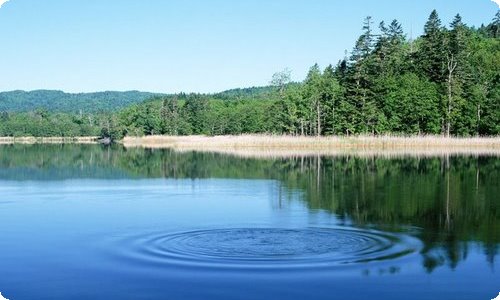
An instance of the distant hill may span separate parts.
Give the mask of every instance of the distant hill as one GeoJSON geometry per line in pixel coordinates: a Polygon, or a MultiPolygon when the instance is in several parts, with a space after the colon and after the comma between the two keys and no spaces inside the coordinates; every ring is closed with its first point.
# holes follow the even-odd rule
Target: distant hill
{"type": "MultiPolygon", "coordinates": [[[[276,96],[278,88],[274,86],[261,86],[259,87],[239,88],[227,90],[219,93],[214,94],[213,97],[217,99],[228,100],[255,99],[269,99],[269,97],[273,95],[276,96]]],[[[300,85],[296,82],[292,82],[287,84],[288,88],[300,85]]]]}
{"type": "Polygon", "coordinates": [[[51,90],[37,90],[33,91],[18,91],[0,92],[0,112],[21,112],[30,111],[38,109],[45,109],[52,112],[62,112],[77,113],[81,111],[85,113],[94,112],[106,112],[115,111],[135,103],[141,102],[149,98],[160,95],[154,93],[134,91],[118,92],[111,91],[90,93],[66,93],[61,91],[51,90]]]}
{"type": "Polygon", "coordinates": [[[270,94],[276,91],[276,88],[271,86],[266,86],[264,87],[258,87],[242,88],[232,89],[218,93],[214,94],[214,98],[226,100],[251,99],[257,99],[266,98],[270,94]]]}
{"type": "MultiPolygon", "coordinates": [[[[42,109],[52,112],[79,113],[113,112],[124,108],[130,105],[142,102],[157,97],[168,96],[172,97],[176,95],[157,94],[148,92],[131,91],[121,92],[110,91],[89,93],[67,93],[56,90],[44,90],[24,91],[18,90],[16,91],[0,92],[0,112],[24,112],[42,109]]],[[[254,87],[233,89],[213,94],[202,94],[200,95],[225,100],[258,99],[266,99],[276,88],[268,86],[264,87],[254,87]]]]}

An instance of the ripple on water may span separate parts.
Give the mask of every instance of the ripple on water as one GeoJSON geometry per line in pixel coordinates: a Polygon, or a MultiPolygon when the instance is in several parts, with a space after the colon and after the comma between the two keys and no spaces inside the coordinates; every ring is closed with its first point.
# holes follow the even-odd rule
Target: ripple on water
{"type": "Polygon", "coordinates": [[[134,259],[140,263],[152,263],[160,266],[165,264],[195,266],[241,268],[268,268],[332,267],[336,266],[349,265],[396,259],[418,251],[421,243],[416,239],[409,236],[370,230],[338,228],[317,228],[295,229],[265,228],[228,228],[224,229],[201,230],[160,234],[155,234],[123,240],[121,256],[127,260],[134,259]]]}

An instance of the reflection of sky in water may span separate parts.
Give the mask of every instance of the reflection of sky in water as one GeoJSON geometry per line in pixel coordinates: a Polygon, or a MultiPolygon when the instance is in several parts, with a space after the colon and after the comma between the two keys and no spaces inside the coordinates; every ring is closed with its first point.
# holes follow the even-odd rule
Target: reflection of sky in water
{"type": "MultiPolygon", "coordinates": [[[[496,229],[499,225],[498,180],[498,159],[452,159],[448,170],[442,160],[336,160],[335,169],[331,160],[324,159],[318,173],[316,161],[285,160],[274,162],[243,160],[218,156],[175,155],[165,151],[146,158],[145,152],[114,152],[112,161],[96,159],[99,149],[94,149],[93,164],[84,167],[112,168],[107,173],[131,174],[129,179],[76,176],[59,177],[65,167],[74,165],[73,159],[50,163],[50,170],[57,169],[58,178],[51,178],[44,168],[14,155],[2,156],[0,163],[3,174],[9,178],[20,168],[37,170],[33,179],[27,171],[22,180],[0,180],[0,270],[0,289],[9,299],[136,299],[137,295],[153,299],[224,299],[302,299],[309,297],[320,299],[491,299],[498,293],[500,278],[497,255],[500,244],[496,229]],[[157,179],[159,173],[174,173],[171,177],[184,179],[157,179]],[[379,259],[352,263],[355,257],[374,257],[379,259]],[[415,246],[412,251],[399,255],[408,245],[415,246]]],[[[64,157],[74,155],[75,148],[62,153],[64,157]]]]}

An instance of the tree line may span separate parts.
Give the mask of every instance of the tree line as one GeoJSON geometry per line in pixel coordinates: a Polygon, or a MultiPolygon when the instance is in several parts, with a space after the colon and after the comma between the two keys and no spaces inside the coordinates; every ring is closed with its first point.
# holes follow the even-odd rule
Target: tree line
{"type": "Polygon", "coordinates": [[[489,25],[476,28],[466,26],[460,15],[456,15],[448,27],[443,26],[437,12],[433,11],[426,22],[423,35],[415,39],[410,39],[405,35],[401,24],[396,19],[389,23],[381,22],[376,32],[371,16],[364,20],[363,31],[350,54],[335,66],[331,65],[322,70],[317,64],[310,69],[305,80],[300,83],[291,83],[289,70],[274,74],[271,84],[274,88],[273,93],[268,93],[267,98],[227,99],[198,95],[188,95],[166,98],[130,107],[120,113],[119,118],[125,134],[134,135],[165,134],[210,134],[266,133],[301,135],[403,134],[441,134],[447,136],[499,135],[500,131],[500,10],[489,25]]]}
{"type": "Polygon", "coordinates": [[[24,137],[28,136],[41,137],[65,137],[98,136],[106,134],[106,129],[110,127],[111,121],[115,118],[109,114],[83,114],[55,113],[42,109],[38,109],[34,111],[17,113],[0,112],[0,136],[7,137],[24,137]]]}
{"type": "MultiPolygon", "coordinates": [[[[380,22],[376,27],[372,17],[368,17],[363,21],[362,32],[351,52],[335,65],[330,65],[323,69],[317,64],[311,67],[303,82],[292,82],[289,69],[274,74],[269,87],[237,89],[218,94],[193,94],[161,95],[140,103],[133,104],[117,112],[102,114],[98,116],[87,114],[97,122],[79,122],[83,115],[50,114],[47,119],[64,119],[68,125],[64,128],[78,128],[70,133],[79,135],[95,134],[118,140],[125,135],[188,135],[192,134],[219,135],[250,133],[305,135],[319,135],[399,134],[403,135],[436,134],[447,136],[476,136],[500,134],[500,10],[491,22],[478,28],[471,27],[464,23],[460,15],[456,15],[449,26],[444,26],[437,12],[433,10],[425,25],[423,35],[414,39],[406,35],[400,22],[394,20],[388,23],[380,22]]],[[[36,113],[24,113],[20,116],[9,112],[3,114],[0,126],[0,135],[51,135],[56,133],[49,130],[30,130],[18,125],[32,123],[39,117],[36,113]]]]}

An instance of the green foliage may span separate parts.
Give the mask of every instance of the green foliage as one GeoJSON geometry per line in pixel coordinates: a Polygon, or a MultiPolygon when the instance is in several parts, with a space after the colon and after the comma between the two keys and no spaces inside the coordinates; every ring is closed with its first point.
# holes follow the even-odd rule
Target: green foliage
{"type": "Polygon", "coordinates": [[[99,119],[104,116],[82,115],[74,115],[59,113],[50,113],[45,110],[35,110],[37,111],[26,113],[10,113],[4,112],[0,114],[0,136],[13,137],[31,136],[40,137],[65,137],[88,136],[96,136],[100,133],[99,119]]]}
{"type": "Polygon", "coordinates": [[[407,134],[420,134],[424,133],[437,134],[441,131],[440,112],[440,97],[438,91],[437,85],[425,79],[421,79],[415,74],[410,73],[400,76],[389,77],[384,80],[387,90],[386,96],[384,99],[384,113],[387,118],[388,126],[387,130],[390,132],[397,132],[407,134]]]}
{"type": "Polygon", "coordinates": [[[219,93],[213,95],[213,98],[217,99],[226,100],[232,100],[255,99],[259,99],[261,100],[266,99],[275,92],[275,88],[272,86],[267,86],[263,87],[239,88],[229,90],[219,93]]]}
{"type": "Polygon", "coordinates": [[[459,15],[455,16],[448,28],[443,26],[437,12],[433,11],[426,22],[423,35],[414,40],[408,40],[400,23],[396,19],[389,23],[381,22],[377,33],[370,16],[364,20],[362,31],[349,57],[323,70],[315,63],[302,83],[291,82],[291,72],[287,69],[274,75],[269,86],[230,90],[215,94],[196,94],[158,95],[145,101],[154,94],[135,92],[116,93],[68,94],[54,91],[14,92],[0,93],[0,135],[13,136],[31,135],[36,136],[60,136],[93,135],[118,139],[125,135],[218,135],[254,133],[305,135],[395,134],[438,134],[463,136],[500,134],[500,10],[489,25],[476,29],[467,26],[459,15]]]}
{"type": "Polygon", "coordinates": [[[445,66],[446,51],[444,43],[445,41],[445,28],[443,28],[437,12],[434,10],[431,14],[424,28],[424,33],[419,44],[421,49],[417,52],[418,64],[418,69],[420,70],[422,75],[424,75],[434,82],[441,82],[444,80],[445,66]]]}
{"type": "Polygon", "coordinates": [[[222,100],[213,95],[190,94],[177,97],[169,97],[153,99],[142,104],[129,107],[119,112],[119,121],[124,127],[126,134],[135,136],[161,134],[172,135],[215,135],[270,132],[274,128],[273,124],[275,116],[270,114],[277,98],[271,98],[267,100],[248,99],[236,100],[222,100]]]}

